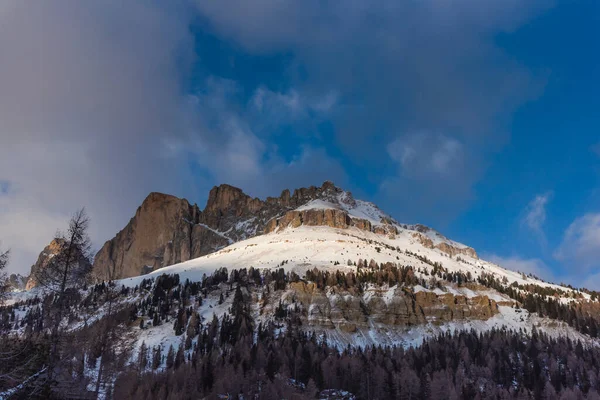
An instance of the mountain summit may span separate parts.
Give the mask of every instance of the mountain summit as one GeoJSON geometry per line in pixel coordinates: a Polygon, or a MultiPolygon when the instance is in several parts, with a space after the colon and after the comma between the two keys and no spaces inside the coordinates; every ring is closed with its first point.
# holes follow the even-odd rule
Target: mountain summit
{"type": "Polygon", "coordinates": [[[295,189],[292,195],[286,188],[278,197],[268,197],[264,200],[250,197],[240,189],[226,184],[212,187],[204,210],[186,200],[169,195],[155,192],[149,194],[127,225],[113,238],[105,243],[96,256],[93,269],[95,276],[101,279],[117,279],[141,275],[160,268],[209,254],[233,243],[267,233],[280,231],[288,227],[309,226],[325,226],[344,229],[352,227],[382,235],[395,236],[402,230],[409,230],[425,246],[431,248],[436,247],[449,254],[468,254],[476,258],[475,250],[451,241],[433,230],[422,225],[402,225],[371,203],[355,199],[351,193],[336,186],[327,180],[321,186],[295,189]]]}

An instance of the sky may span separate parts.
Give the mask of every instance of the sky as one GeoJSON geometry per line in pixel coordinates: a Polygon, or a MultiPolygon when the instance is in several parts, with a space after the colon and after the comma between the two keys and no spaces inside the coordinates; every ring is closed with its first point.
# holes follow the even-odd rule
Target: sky
{"type": "Polygon", "coordinates": [[[91,235],[97,249],[123,227],[150,191],[167,192],[204,206],[210,187],[227,182],[254,196],[278,195],[283,189],[317,185],[328,179],[362,199],[372,201],[403,223],[426,223],[453,239],[474,247],[485,259],[553,281],[600,289],[600,51],[600,6],[597,1],[519,0],[322,1],[242,0],[90,2],[63,0],[40,3],[7,0],[0,4],[0,246],[11,251],[10,271],[26,274],[40,252],[76,209],[85,206],[92,220],[91,235]]]}

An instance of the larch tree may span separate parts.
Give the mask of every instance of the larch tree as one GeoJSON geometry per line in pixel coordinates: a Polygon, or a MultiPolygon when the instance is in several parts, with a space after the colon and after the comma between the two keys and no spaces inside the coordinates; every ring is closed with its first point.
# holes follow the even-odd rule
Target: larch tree
{"type": "Polygon", "coordinates": [[[6,250],[4,251],[0,250],[0,304],[2,304],[8,292],[8,281],[6,272],[6,268],[9,260],[10,250],[6,250]]]}
{"type": "Polygon", "coordinates": [[[61,353],[64,335],[63,320],[70,304],[69,295],[85,283],[91,271],[91,244],[88,232],[90,220],[83,208],[74,213],[69,222],[67,232],[58,232],[55,239],[59,246],[58,250],[45,267],[36,271],[35,278],[39,286],[49,292],[54,294],[54,301],[51,312],[50,348],[47,373],[47,383],[51,391],[72,389],[60,388],[58,384],[62,379],[57,377],[61,372],[61,353]]]}

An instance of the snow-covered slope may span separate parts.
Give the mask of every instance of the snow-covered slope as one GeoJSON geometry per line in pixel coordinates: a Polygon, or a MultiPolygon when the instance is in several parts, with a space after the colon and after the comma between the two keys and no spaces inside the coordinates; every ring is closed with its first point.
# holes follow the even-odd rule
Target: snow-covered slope
{"type": "Polygon", "coordinates": [[[379,263],[388,262],[411,266],[416,270],[420,269],[422,273],[433,270],[432,265],[422,261],[419,257],[425,257],[433,262],[439,262],[449,272],[470,272],[474,279],[484,273],[490,274],[509,283],[531,284],[558,289],[570,294],[578,294],[587,299],[589,295],[530,277],[518,272],[505,269],[495,264],[463,255],[451,257],[439,249],[425,247],[413,234],[413,230],[400,228],[398,234],[392,237],[369,232],[356,228],[341,229],[322,226],[302,226],[295,228],[289,228],[280,232],[263,235],[235,243],[214,253],[182,263],[159,269],[148,275],[121,280],[121,284],[135,287],[142,279],[166,274],[179,274],[182,280],[199,281],[204,274],[209,275],[218,268],[236,269],[253,267],[258,269],[267,268],[271,269],[281,267],[303,276],[307,269],[356,270],[355,265],[348,266],[348,260],[354,263],[360,259],[368,261],[372,259],[379,263]]]}
{"type": "MultiPolygon", "coordinates": [[[[452,258],[439,249],[425,247],[413,235],[413,229],[401,229],[394,238],[355,228],[342,229],[320,226],[300,226],[238,242],[212,254],[155,271],[149,275],[121,280],[122,284],[132,287],[139,284],[142,279],[168,274],[179,274],[180,280],[201,281],[204,274],[209,275],[217,269],[225,267],[229,270],[244,268],[270,269],[283,268],[303,276],[308,269],[355,271],[354,261],[374,259],[379,264],[388,262],[412,266],[419,276],[429,278],[425,271],[431,272],[433,265],[422,261],[420,257],[439,263],[449,272],[470,272],[475,279],[483,273],[491,274],[507,283],[530,284],[559,289],[566,293],[561,302],[575,301],[573,297],[589,299],[589,295],[539,280],[482,260],[463,255],[452,258]]],[[[485,296],[499,304],[498,313],[488,320],[460,320],[406,327],[375,324],[349,332],[342,329],[313,326],[309,328],[325,335],[330,343],[342,348],[348,345],[366,346],[374,344],[411,346],[419,344],[426,338],[448,331],[471,329],[479,331],[502,328],[531,332],[533,328],[542,329],[550,335],[568,337],[595,345],[594,341],[563,322],[540,317],[525,310],[513,308],[511,299],[506,295],[489,288],[471,289],[450,284],[446,282],[444,288],[426,288],[418,285],[413,288],[414,292],[427,291],[441,295],[450,293],[471,298],[485,296]]],[[[219,307],[215,303],[209,308],[203,308],[202,315],[209,321],[213,312],[220,316],[227,305],[219,307]]],[[[395,288],[389,288],[387,292],[373,291],[387,302],[394,293],[395,288]]],[[[153,343],[161,337],[147,338],[147,331],[141,339],[153,343]]],[[[362,296],[367,301],[371,293],[369,288],[362,296]]],[[[322,206],[335,207],[331,205],[318,204],[322,206]]],[[[257,318],[264,318],[257,313],[257,318]]]]}

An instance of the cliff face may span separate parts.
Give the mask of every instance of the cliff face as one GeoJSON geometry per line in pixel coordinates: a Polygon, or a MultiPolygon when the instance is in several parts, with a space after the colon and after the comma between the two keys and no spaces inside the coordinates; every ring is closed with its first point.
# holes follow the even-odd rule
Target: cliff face
{"type": "Polygon", "coordinates": [[[36,275],[39,270],[45,268],[50,260],[60,251],[61,247],[60,243],[57,239],[53,239],[44,249],[39,255],[37,260],[35,264],[31,266],[31,271],[25,287],[26,290],[30,290],[37,285],[36,275]]]}
{"type": "Polygon", "coordinates": [[[208,253],[229,243],[226,239],[210,230],[197,225],[200,215],[200,211],[196,205],[190,205],[187,200],[159,193],[151,193],[144,201],[126,227],[122,230],[111,240],[107,241],[95,257],[93,270],[96,277],[100,279],[117,279],[139,275],[164,266],[188,260],[208,253]]]}
{"type": "MultiPolygon", "coordinates": [[[[292,195],[289,190],[284,190],[279,197],[269,197],[264,200],[250,197],[240,189],[226,184],[214,187],[209,193],[206,205],[202,212],[197,205],[191,205],[187,200],[160,193],[151,193],[144,201],[128,224],[112,239],[106,242],[95,258],[93,272],[98,279],[117,279],[141,275],[159,268],[206,255],[232,243],[262,234],[302,225],[331,227],[345,229],[352,227],[392,237],[398,233],[399,225],[372,204],[355,200],[349,192],[345,192],[330,182],[326,182],[321,186],[296,189],[292,195]],[[311,207],[312,201],[328,205],[324,207],[311,207]]],[[[476,257],[475,251],[469,248],[453,246],[444,241],[435,245],[426,234],[430,228],[419,225],[412,227],[417,238],[423,246],[440,249],[450,255],[467,254],[476,257]]]]}
{"type": "Polygon", "coordinates": [[[450,293],[442,294],[421,291],[416,293],[400,288],[384,290],[370,290],[364,294],[331,288],[326,291],[317,289],[314,283],[297,282],[289,284],[291,289],[283,298],[284,303],[295,301],[302,306],[304,320],[307,325],[340,329],[347,332],[353,332],[360,328],[369,328],[373,323],[391,326],[414,326],[429,323],[440,323],[459,320],[486,320],[498,313],[498,304],[484,295],[469,298],[461,295],[454,295],[450,293]]]}
{"type": "Polygon", "coordinates": [[[160,193],[151,193],[144,201],[126,227],[112,239],[107,241],[95,257],[93,271],[98,279],[117,279],[140,275],[165,266],[185,261],[211,253],[231,243],[264,233],[267,223],[277,216],[308,201],[322,197],[337,189],[332,183],[326,182],[323,186],[298,189],[291,196],[289,190],[284,190],[280,197],[270,197],[263,201],[246,195],[241,189],[225,184],[214,188],[210,191],[205,209],[201,211],[196,204],[192,205],[186,200],[160,193]]]}
{"type": "MultiPolygon", "coordinates": [[[[38,285],[38,272],[42,270],[48,266],[52,259],[62,251],[65,251],[68,243],[63,239],[59,238],[55,238],[44,249],[40,254],[35,264],[31,268],[30,274],[27,280],[25,287],[26,290],[30,290],[38,285]]],[[[89,270],[90,265],[86,257],[76,257],[80,260],[78,268],[89,270]]],[[[20,276],[15,276],[15,280],[19,279],[20,276]]],[[[81,256],[81,252],[76,255],[81,256]]],[[[13,280],[13,276],[11,276],[10,280],[13,280]]]]}
{"type": "Polygon", "coordinates": [[[27,276],[23,276],[19,274],[12,274],[8,277],[7,284],[10,290],[16,291],[20,291],[26,289],[27,283],[29,279],[27,276]]]}
{"type": "Polygon", "coordinates": [[[265,227],[265,233],[269,233],[280,229],[284,229],[289,227],[294,228],[302,225],[311,226],[326,226],[343,229],[351,227],[356,227],[363,230],[385,235],[397,234],[397,230],[393,225],[389,224],[377,225],[373,226],[369,220],[358,218],[353,218],[346,212],[342,210],[332,209],[309,209],[300,211],[295,210],[286,212],[283,216],[270,220],[265,227]]]}

